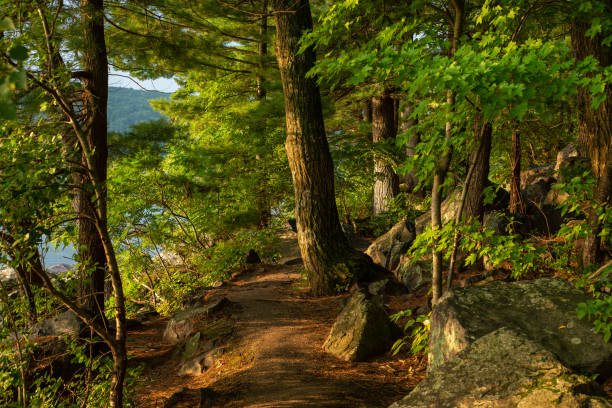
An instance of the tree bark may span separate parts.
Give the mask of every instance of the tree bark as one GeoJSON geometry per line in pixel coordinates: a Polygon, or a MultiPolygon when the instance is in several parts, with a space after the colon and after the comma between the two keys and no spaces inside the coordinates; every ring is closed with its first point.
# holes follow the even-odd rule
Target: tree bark
{"type": "MultiPolygon", "coordinates": [[[[268,7],[268,0],[263,0],[261,20],[259,22],[259,32],[260,40],[258,44],[258,52],[259,62],[258,67],[259,71],[256,77],[256,98],[261,101],[266,98],[267,91],[265,85],[264,71],[266,67],[265,62],[267,55],[267,51],[268,45],[267,41],[268,7]]],[[[268,177],[265,173],[260,176],[260,181],[259,190],[257,196],[257,208],[259,212],[259,227],[263,228],[269,225],[271,215],[270,204],[267,193],[268,183],[268,177]]],[[[258,155],[255,160],[259,160],[262,158],[258,155]]]]}
{"type": "Polygon", "coordinates": [[[479,146],[472,155],[469,163],[474,163],[474,171],[466,187],[467,192],[463,216],[467,219],[476,219],[482,223],[484,215],[484,202],[483,191],[487,185],[490,166],[490,158],[492,139],[492,126],[489,121],[483,124],[478,122],[475,126],[475,131],[476,141],[475,146],[479,146]]]}
{"type": "Polygon", "coordinates": [[[525,214],[525,207],[522,199],[521,190],[521,182],[520,178],[521,168],[521,147],[520,134],[518,130],[518,126],[515,122],[512,133],[512,148],[511,171],[512,169],[510,184],[510,197],[509,212],[515,214],[525,214]]]}
{"type": "Polygon", "coordinates": [[[315,63],[315,53],[311,47],[298,54],[300,36],[304,31],[312,30],[312,19],[308,0],[275,0],[273,4],[276,24],[276,52],[284,93],[287,137],[285,146],[294,184],[298,240],[304,264],[312,290],[315,295],[330,294],[349,285],[354,280],[366,279],[373,272],[378,270],[369,257],[351,248],[340,226],[334,191],[334,171],[325,131],[319,89],[315,78],[305,76],[315,63]]]}
{"type": "Polygon", "coordinates": [[[372,122],[372,100],[373,99],[369,98],[364,101],[364,103],[362,109],[362,120],[366,122],[372,122]]]}
{"type": "Polygon", "coordinates": [[[265,69],[265,59],[267,55],[267,26],[268,0],[263,0],[261,21],[259,23],[259,33],[260,39],[258,45],[258,51],[259,63],[258,65],[259,71],[256,77],[256,87],[257,99],[264,99],[266,95],[265,80],[263,72],[265,69]]]}
{"type": "MultiPolygon", "coordinates": [[[[413,112],[413,108],[410,104],[406,104],[401,114],[401,121],[400,130],[402,134],[409,132],[411,128],[417,124],[417,120],[409,118],[413,112]]],[[[413,192],[419,182],[415,171],[413,171],[400,178],[400,181],[404,184],[409,192],[414,193],[418,196],[423,196],[423,192],[421,188],[419,192],[413,192]]],[[[416,147],[421,139],[418,134],[412,133],[410,137],[405,149],[407,159],[412,158],[416,153],[416,147]]]]}
{"type": "MultiPolygon", "coordinates": [[[[375,178],[373,190],[373,215],[376,216],[388,210],[390,202],[399,192],[399,178],[391,165],[386,161],[375,157],[374,164],[374,176],[375,178]]],[[[396,138],[397,132],[395,113],[395,104],[394,100],[390,94],[384,93],[383,95],[372,98],[372,127],[373,143],[382,142],[396,138]]]]}
{"type": "Polygon", "coordinates": [[[104,7],[103,0],[81,0],[81,19],[83,27],[83,68],[88,74],[83,83],[83,104],[85,123],[82,139],[86,146],[81,146],[87,179],[83,180],[87,187],[91,187],[92,192],[84,191],[79,202],[82,209],[79,228],[79,246],[85,245],[85,252],[79,255],[95,267],[91,277],[90,290],[86,305],[106,327],[106,320],[103,313],[104,307],[104,287],[107,265],[110,270],[115,302],[115,316],[116,328],[115,341],[110,343],[113,360],[113,369],[109,399],[109,406],[113,408],[123,407],[123,396],[124,382],[127,365],[125,317],[125,309],[121,278],[107,227],[107,213],[106,190],[108,150],[107,145],[108,65],[104,30],[104,7]]]}
{"type": "MultiPolygon", "coordinates": [[[[107,142],[108,65],[104,33],[103,0],[81,0],[81,17],[83,28],[83,70],[88,73],[83,82],[83,112],[86,125],[85,138],[92,153],[91,161],[94,167],[87,172],[81,174],[80,187],[76,200],[79,223],[79,254],[80,262],[84,263],[83,272],[91,272],[85,275],[88,282],[84,301],[86,308],[104,321],[104,284],[107,270],[104,248],[96,227],[95,219],[96,207],[104,208],[101,221],[106,225],[106,203],[97,203],[98,200],[106,201],[107,160],[108,159],[107,142]],[[91,190],[96,183],[99,187],[100,194],[98,199],[91,190]]],[[[82,152],[82,168],[87,168],[87,161],[82,152]]]]}
{"type": "MultiPolygon", "coordinates": [[[[606,98],[595,110],[592,106],[592,98],[588,90],[582,87],[578,88],[577,103],[579,138],[587,148],[590,159],[592,171],[596,181],[595,190],[593,196],[595,206],[608,206],[612,196],[612,91],[608,85],[605,90],[606,98]]],[[[591,37],[586,34],[590,26],[588,17],[574,19],[571,33],[572,47],[576,58],[579,62],[589,56],[593,56],[603,68],[609,66],[612,61],[612,49],[603,45],[601,34],[591,37]]],[[[597,214],[592,205],[587,205],[585,210],[590,231],[585,241],[582,257],[584,266],[599,264],[603,258],[602,246],[600,237],[601,227],[597,214]]],[[[610,13],[610,5],[606,11],[610,13]]]]}

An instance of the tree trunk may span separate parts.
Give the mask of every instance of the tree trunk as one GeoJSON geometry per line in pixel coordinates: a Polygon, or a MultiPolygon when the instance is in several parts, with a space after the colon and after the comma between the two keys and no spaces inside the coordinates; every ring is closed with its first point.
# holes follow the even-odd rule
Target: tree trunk
{"type": "MultiPolygon", "coordinates": [[[[268,0],[264,0],[262,7],[262,15],[259,24],[259,32],[260,40],[258,44],[258,52],[259,62],[258,67],[259,71],[256,77],[256,96],[257,100],[264,100],[266,96],[267,92],[265,85],[264,71],[266,67],[265,64],[265,59],[267,56],[267,27],[268,21],[267,17],[268,9],[268,0]]],[[[268,183],[268,177],[265,173],[260,176],[260,183],[257,198],[257,208],[259,212],[259,227],[262,228],[269,225],[271,215],[270,204],[267,193],[268,183]]],[[[258,155],[255,160],[259,160],[262,158],[258,155]]]]}
{"type": "MultiPolygon", "coordinates": [[[[612,91],[608,85],[605,90],[606,98],[595,110],[592,106],[592,99],[587,88],[578,87],[577,104],[579,136],[581,141],[587,148],[590,159],[592,171],[596,181],[593,204],[600,206],[609,205],[612,195],[612,91]]],[[[600,34],[593,37],[586,35],[590,25],[588,17],[573,21],[571,37],[573,51],[577,60],[581,61],[591,55],[604,67],[609,66],[612,61],[612,49],[601,44],[603,39],[600,34]]],[[[584,266],[600,264],[603,257],[600,238],[601,226],[596,211],[588,204],[585,210],[590,231],[585,242],[582,256],[584,266]]],[[[610,5],[606,11],[610,13],[610,5]]]]}
{"type": "Polygon", "coordinates": [[[470,163],[474,163],[474,170],[467,186],[467,192],[463,216],[467,219],[477,219],[482,223],[484,215],[484,201],[483,192],[488,182],[492,136],[492,128],[491,123],[487,122],[483,124],[479,123],[475,125],[475,131],[476,141],[475,146],[479,146],[472,155],[470,163]]]}
{"type": "MultiPolygon", "coordinates": [[[[435,171],[432,190],[431,211],[431,220],[432,230],[434,234],[432,254],[432,304],[436,305],[442,295],[442,252],[437,248],[438,244],[438,240],[435,236],[442,226],[441,216],[442,188],[450,165],[452,154],[452,150],[443,153],[435,171]]],[[[451,35],[451,47],[449,51],[449,56],[454,56],[459,44],[459,39],[463,31],[465,0],[452,0],[454,11],[454,17],[451,35]]],[[[451,112],[455,103],[455,93],[450,89],[447,93],[447,102],[448,108],[451,112]]],[[[445,127],[445,140],[450,141],[452,134],[452,123],[448,121],[445,127]]]]}
{"type": "Polygon", "coordinates": [[[511,167],[512,171],[510,183],[510,197],[509,212],[515,214],[525,214],[525,208],[521,194],[521,182],[520,178],[521,168],[521,149],[520,134],[518,130],[518,126],[515,122],[513,129],[512,136],[512,152],[511,167]]]}
{"type": "Polygon", "coordinates": [[[365,100],[365,101],[362,108],[362,120],[366,122],[372,122],[372,100],[373,99],[369,98],[365,100]]]}
{"type": "MultiPolygon", "coordinates": [[[[417,120],[409,118],[413,112],[413,108],[410,104],[406,104],[401,114],[401,123],[400,130],[402,134],[409,132],[411,128],[417,124],[417,120]]],[[[414,192],[414,190],[418,184],[419,181],[414,170],[411,172],[401,177],[400,181],[406,186],[406,190],[419,196],[423,196],[423,191],[414,192]]],[[[405,149],[407,159],[412,158],[416,153],[416,147],[420,140],[419,135],[412,133],[410,137],[405,149]]]]}
{"type": "MultiPolygon", "coordinates": [[[[392,166],[387,161],[375,158],[374,163],[374,176],[375,178],[373,191],[373,215],[377,215],[388,210],[390,202],[399,192],[399,179],[392,166]]],[[[397,130],[395,118],[395,105],[394,100],[390,94],[386,93],[382,95],[372,98],[372,134],[374,143],[381,142],[396,138],[397,130]]]]}
{"type": "Polygon", "coordinates": [[[79,202],[82,211],[87,217],[80,217],[79,234],[79,246],[85,245],[85,251],[80,256],[96,267],[91,276],[90,291],[86,306],[106,325],[106,320],[103,315],[106,268],[110,269],[115,302],[115,319],[116,327],[115,342],[110,342],[113,361],[113,369],[109,399],[109,406],[113,408],[123,407],[123,393],[127,359],[125,340],[125,309],[121,278],[107,227],[106,181],[107,177],[107,110],[108,88],[108,65],[104,32],[104,9],[103,0],[81,0],[81,17],[83,28],[83,67],[87,75],[83,83],[83,105],[85,121],[83,140],[86,146],[82,146],[84,163],[87,170],[85,184],[93,187],[93,192],[85,191],[79,202]],[[89,149],[90,157],[85,156],[89,149]]]}
{"type": "MultiPolygon", "coordinates": [[[[80,188],[77,200],[79,217],[79,259],[87,266],[82,269],[92,272],[87,275],[85,306],[104,321],[104,285],[106,274],[106,259],[103,246],[94,221],[97,207],[104,208],[101,221],[106,224],[105,203],[96,203],[91,188],[95,183],[99,186],[101,200],[106,201],[107,157],[107,110],[108,88],[108,66],[104,33],[103,0],[81,0],[81,18],[83,26],[83,70],[88,74],[83,82],[83,107],[86,126],[85,139],[93,153],[91,159],[94,168],[82,175],[81,184],[85,188],[80,188]]],[[[83,168],[87,168],[86,158],[82,157],[83,168]]]]}
{"type": "Polygon", "coordinates": [[[285,146],[294,184],[298,240],[304,264],[313,293],[317,295],[329,294],[346,287],[354,280],[367,279],[368,275],[377,269],[369,257],[351,248],[340,226],[334,191],[334,169],[325,133],[319,89],[315,78],[305,76],[315,63],[315,54],[312,47],[298,54],[300,36],[303,32],[312,30],[312,23],[309,2],[305,0],[274,0],[276,30],[276,53],[284,91],[287,137],[285,146]]]}

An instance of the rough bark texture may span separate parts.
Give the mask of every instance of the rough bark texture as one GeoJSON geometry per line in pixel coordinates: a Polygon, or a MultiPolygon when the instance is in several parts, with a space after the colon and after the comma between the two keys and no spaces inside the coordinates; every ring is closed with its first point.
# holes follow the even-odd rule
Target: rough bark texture
{"type": "Polygon", "coordinates": [[[362,120],[366,122],[372,122],[372,100],[369,98],[365,100],[365,101],[362,108],[362,120]]]}
{"type": "Polygon", "coordinates": [[[489,172],[492,137],[492,125],[488,122],[483,124],[478,124],[475,129],[476,141],[476,146],[481,146],[472,155],[470,162],[474,164],[474,168],[473,173],[466,187],[467,191],[465,206],[463,212],[463,217],[467,219],[476,219],[482,222],[484,215],[484,202],[483,191],[487,184],[489,172]]]}
{"type": "Polygon", "coordinates": [[[259,23],[259,30],[260,40],[258,44],[258,50],[259,62],[258,67],[260,71],[256,77],[257,99],[261,99],[265,98],[266,94],[266,90],[264,85],[265,79],[263,76],[263,71],[265,68],[265,59],[267,55],[267,40],[266,42],[267,26],[268,0],[264,0],[262,7],[262,15],[261,19],[259,23]]]}
{"type": "MultiPolygon", "coordinates": [[[[592,106],[592,99],[587,88],[578,89],[577,103],[579,136],[580,140],[587,148],[591,163],[592,170],[597,182],[594,193],[595,205],[608,205],[612,195],[612,91],[608,85],[605,90],[606,98],[595,110],[592,106]]],[[[579,61],[591,55],[604,67],[609,66],[612,61],[612,48],[602,46],[602,37],[598,35],[591,38],[587,34],[590,24],[587,17],[573,21],[572,34],[572,46],[575,56],[579,61]]],[[[600,263],[602,259],[601,240],[599,235],[601,228],[596,212],[591,209],[587,209],[587,218],[591,231],[586,240],[583,251],[583,262],[585,266],[600,263]]],[[[612,7],[608,6],[608,13],[612,7]]]]}
{"type": "Polygon", "coordinates": [[[96,315],[106,325],[106,321],[103,314],[106,265],[110,269],[115,302],[115,324],[116,329],[114,342],[108,338],[104,339],[110,347],[113,360],[109,406],[113,408],[123,407],[123,388],[127,364],[127,358],[125,342],[125,307],[121,279],[107,226],[106,187],[108,154],[107,145],[108,65],[104,32],[104,7],[103,0],[81,0],[80,6],[83,31],[83,69],[88,73],[83,83],[84,132],[82,139],[86,146],[81,146],[83,153],[83,163],[88,171],[82,185],[93,186],[93,193],[82,191],[78,202],[81,215],[79,226],[79,245],[86,248],[80,255],[81,259],[87,259],[89,264],[97,266],[91,275],[89,293],[85,306],[96,315]],[[85,157],[86,151],[91,151],[90,157],[85,157]]]}
{"type": "MultiPolygon", "coordinates": [[[[90,189],[95,183],[90,179],[94,178],[100,189],[102,200],[106,201],[107,157],[107,110],[108,88],[108,66],[104,34],[103,11],[103,2],[99,0],[81,0],[83,32],[83,69],[88,74],[83,83],[83,102],[86,142],[93,153],[91,159],[94,168],[88,173],[82,173],[79,184],[84,187],[79,189],[75,201],[75,206],[79,216],[79,258],[87,267],[82,270],[92,271],[84,276],[87,282],[84,301],[86,308],[103,320],[104,300],[104,284],[106,273],[106,259],[104,249],[95,223],[96,206],[105,209],[105,203],[98,203],[90,189]]],[[[106,211],[104,210],[100,221],[106,226],[106,211]]],[[[82,156],[83,168],[87,168],[86,158],[82,156]]]]}
{"type": "MultiPolygon", "coordinates": [[[[377,215],[388,210],[390,201],[399,193],[399,179],[393,168],[387,161],[375,158],[374,163],[374,173],[375,179],[373,197],[373,215],[377,215]]],[[[374,143],[381,142],[391,139],[395,139],[397,132],[395,113],[395,105],[394,100],[390,94],[383,94],[372,99],[372,134],[374,143]]]]}
{"type": "Polygon", "coordinates": [[[516,125],[515,124],[512,134],[512,151],[511,168],[512,170],[510,184],[510,202],[509,209],[511,213],[518,214],[523,214],[526,212],[521,193],[521,181],[520,177],[521,167],[521,149],[520,134],[516,125]]]}
{"type": "MultiPolygon", "coordinates": [[[[401,113],[401,121],[400,130],[401,134],[409,132],[411,128],[417,124],[417,120],[409,118],[413,112],[413,108],[410,104],[406,104],[401,113]]],[[[399,181],[405,185],[406,191],[413,192],[419,181],[414,171],[401,177],[399,181]]],[[[416,152],[416,147],[420,140],[418,134],[411,134],[405,150],[407,158],[412,158],[416,152]]],[[[423,195],[423,190],[415,193],[418,195],[423,195]]]]}
{"type": "Polygon", "coordinates": [[[340,225],[336,204],[334,190],[333,165],[325,132],[319,90],[315,78],[305,75],[313,67],[316,53],[310,48],[298,54],[298,43],[303,32],[312,29],[312,19],[308,0],[277,0],[273,2],[276,26],[276,53],[284,91],[287,137],[285,146],[294,184],[298,240],[304,264],[313,293],[318,295],[331,293],[355,280],[364,279],[374,271],[380,271],[366,255],[351,249],[340,225]]]}
{"type": "MultiPolygon", "coordinates": [[[[258,45],[259,71],[256,77],[256,96],[258,100],[262,100],[266,98],[267,91],[265,85],[264,71],[266,67],[265,62],[267,55],[267,50],[268,46],[267,39],[267,28],[268,20],[267,16],[268,10],[268,1],[264,0],[262,7],[262,16],[259,25],[259,30],[260,40],[258,45]]],[[[262,174],[257,199],[257,207],[259,211],[259,227],[267,227],[269,223],[271,214],[270,205],[267,194],[268,178],[266,174],[262,174]]],[[[255,159],[260,160],[259,154],[255,159]]]]}

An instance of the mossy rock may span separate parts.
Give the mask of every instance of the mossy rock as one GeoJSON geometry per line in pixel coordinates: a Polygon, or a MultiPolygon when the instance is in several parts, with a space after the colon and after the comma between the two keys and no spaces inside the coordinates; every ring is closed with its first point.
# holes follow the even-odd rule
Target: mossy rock
{"type": "Polygon", "coordinates": [[[550,407],[565,408],[597,408],[612,407],[612,405],[599,386],[587,377],[575,373],[564,365],[551,353],[522,334],[507,328],[500,328],[480,338],[448,361],[434,369],[409,395],[393,404],[388,408],[449,408],[453,407],[522,408],[546,408],[550,407]]]}
{"type": "Polygon", "coordinates": [[[611,374],[612,364],[612,342],[606,343],[602,335],[595,333],[593,325],[590,321],[578,319],[576,312],[578,304],[587,300],[588,295],[564,280],[558,279],[547,278],[530,281],[507,283],[496,281],[485,286],[456,289],[444,295],[433,311],[431,321],[429,368],[432,369],[442,364],[483,336],[502,327],[508,327],[524,335],[555,355],[564,365],[578,372],[589,374],[597,374],[605,378],[611,374]]]}
{"type": "Polygon", "coordinates": [[[362,361],[374,356],[388,351],[398,333],[398,329],[389,319],[376,298],[368,298],[364,292],[358,291],[353,294],[338,317],[323,347],[325,351],[345,361],[362,361]]]}

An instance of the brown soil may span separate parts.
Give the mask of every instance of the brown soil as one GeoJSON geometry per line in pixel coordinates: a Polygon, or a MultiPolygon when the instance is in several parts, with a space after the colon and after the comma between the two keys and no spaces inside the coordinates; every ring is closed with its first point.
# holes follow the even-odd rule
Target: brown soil
{"type": "MultiPolygon", "coordinates": [[[[214,393],[212,407],[384,407],[404,396],[425,376],[425,362],[423,358],[407,356],[394,357],[384,356],[374,361],[355,363],[341,361],[322,352],[322,345],[342,306],[342,297],[311,298],[300,278],[300,266],[266,265],[237,278],[218,291],[237,306],[228,308],[223,319],[232,323],[234,330],[224,343],[225,353],[215,367],[209,369],[199,376],[181,377],[177,375],[179,359],[172,353],[173,347],[161,341],[166,318],[146,323],[144,327],[130,333],[128,347],[134,362],[145,362],[145,369],[139,377],[135,399],[136,407],[162,407],[174,395],[173,400],[183,400],[170,405],[178,407],[199,406],[199,389],[206,388],[214,393]]],[[[286,258],[292,257],[290,242],[283,242],[286,258]]],[[[392,307],[400,307],[403,303],[395,299],[392,307]]]]}

